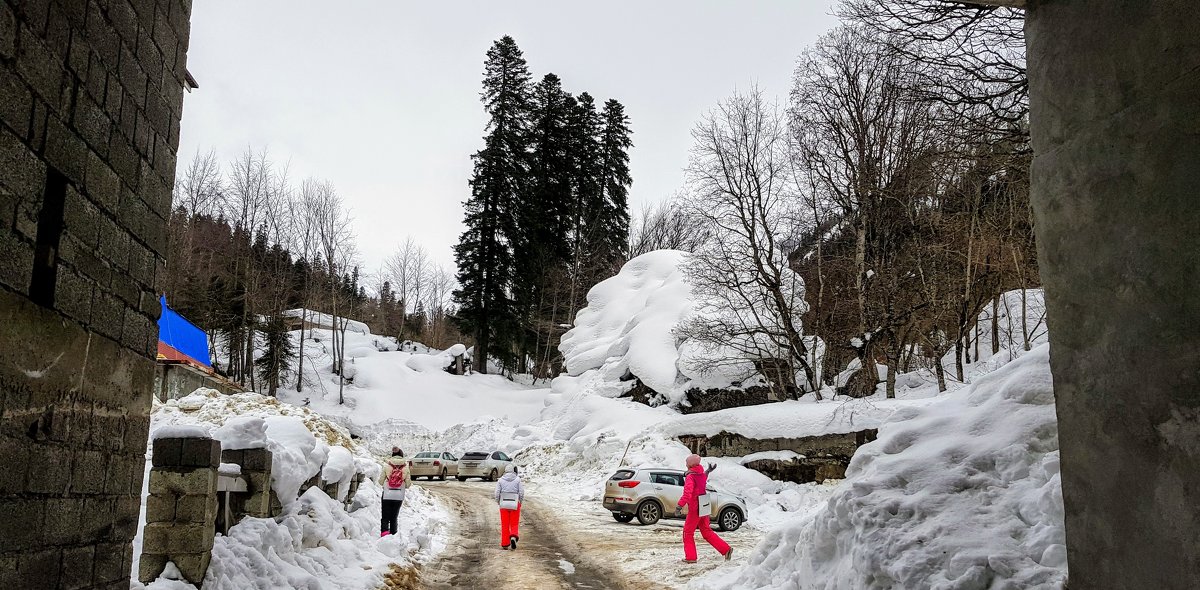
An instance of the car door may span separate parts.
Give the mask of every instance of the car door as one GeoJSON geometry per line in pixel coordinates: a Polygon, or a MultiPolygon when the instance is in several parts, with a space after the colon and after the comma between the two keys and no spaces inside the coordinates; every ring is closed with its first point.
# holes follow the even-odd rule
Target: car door
{"type": "Polygon", "coordinates": [[[667,472],[651,472],[650,481],[654,494],[664,506],[666,516],[673,516],[675,506],[677,506],[683,492],[683,478],[682,474],[667,472]]]}
{"type": "Polygon", "coordinates": [[[443,452],[443,464],[447,466],[446,468],[449,476],[457,476],[458,472],[457,457],[447,452],[443,452]]]}

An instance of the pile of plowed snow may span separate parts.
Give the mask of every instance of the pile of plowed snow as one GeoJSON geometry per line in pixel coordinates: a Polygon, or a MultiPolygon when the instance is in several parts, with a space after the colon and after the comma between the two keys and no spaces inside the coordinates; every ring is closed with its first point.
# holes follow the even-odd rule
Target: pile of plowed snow
{"type": "Polygon", "coordinates": [[[848,589],[929,588],[959,589],[1061,587],[1067,573],[1056,419],[1047,344],[1021,358],[977,380],[975,384],[921,408],[899,409],[880,430],[876,441],[858,449],[844,481],[822,509],[809,517],[770,534],[759,546],[747,567],[739,571],[717,575],[694,584],[700,588],[777,588],[848,589]]]}
{"type": "MultiPolygon", "coordinates": [[[[382,490],[378,482],[382,464],[344,428],[313,411],[253,393],[225,395],[210,389],[199,389],[186,397],[163,404],[155,402],[151,425],[151,437],[208,435],[222,442],[222,448],[267,448],[273,452],[272,485],[285,509],[275,518],[246,518],[214,541],[213,560],[202,586],[207,590],[267,590],[279,588],[324,588],[344,590],[366,590],[379,587],[391,566],[426,562],[446,544],[441,528],[448,515],[423,489],[412,487],[400,514],[398,534],[380,539],[378,531],[382,490]],[[325,481],[340,481],[338,498],[331,498],[317,487],[298,495],[301,483],[319,473],[325,481]],[[356,493],[349,511],[340,500],[345,499],[350,478],[361,472],[368,476],[356,493]]],[[[151,590],[168,590],[192,586],[168,579],[169,575],[147,586],[151,590]]],[[[143,484],[142,524],[145,520],[145,504],[153,444],[147,450],[146,480],[143,484]]],[[[134,556],[140,555],[141,527],[134,543],[134,556]]]]}

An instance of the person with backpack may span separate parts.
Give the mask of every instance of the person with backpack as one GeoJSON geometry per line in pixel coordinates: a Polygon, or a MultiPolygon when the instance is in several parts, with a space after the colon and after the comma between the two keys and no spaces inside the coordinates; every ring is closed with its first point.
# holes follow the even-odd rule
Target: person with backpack
{"type": "Polygon", "coordinates": [[[384,468],[384,487],[382,499],[381,537],[396,534],[398,514],[405,498],[406,490],[411,484],[411,477],[407,468],[407,462],[401,449],[393,446],[392,455],[386,460],[384,468]]]}
{"type": "Polygon", "coordinates": [[[524,497],[524,487],[516,467],[510,463],[505,468],[505,473],[497,483],[494,496],[499,505],[501,525],[501,548],[516,550],[519,537],[519,526],[521,505],[524,497]]]}
{"type": "Polygon", "coordinates": [[[711,464],[707,472],[701,465],[701,456],[692,453],[685,461],[687,469],[684,490],[675,511],[675,516],[679,516],[686,505],[688,511],[683,529],[684,563],[694,563],[698,560],[694,537],[696,529],[699,528],[703,539],[724,556],[726,561],[731,560],[732,548],[712,530],[710,525],[711,505],[707,492],[707,476],[716,466],[711,464]]]}

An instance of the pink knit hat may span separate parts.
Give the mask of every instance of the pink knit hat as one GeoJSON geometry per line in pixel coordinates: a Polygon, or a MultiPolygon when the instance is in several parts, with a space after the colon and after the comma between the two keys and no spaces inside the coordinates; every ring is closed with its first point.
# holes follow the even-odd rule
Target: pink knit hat
{"type": "Polygon", "coordinates": [[[690,468],[699,465],[701,462],[701,457],[697,454],[692,454],[687,457],[685,462],[687,467],[690,468]]]}

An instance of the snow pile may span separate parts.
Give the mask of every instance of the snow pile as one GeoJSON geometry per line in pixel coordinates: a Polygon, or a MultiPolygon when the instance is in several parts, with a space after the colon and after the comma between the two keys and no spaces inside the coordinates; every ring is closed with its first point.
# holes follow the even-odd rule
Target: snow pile
{"type": "Polygon", "coordinates": [[[559,349],[562,353],[568,374],[577,377],[590,370],[598,370],[607,381],[616,382],[631,373],[653,390],[665,395],[683,392],[677,387],[687,380],[677,367],[680,354],[674,331],[692,309],[693,301],[682,267],[687,255],[684,251],[661,250],[644,254],[627,262],[618,274],[594,286],[587,295],[587,306],[578,312],[573,328],[562,337],[559,349]]]}
{"type": "Polygon", "coordinates": [[[422,563],[445,545],[440,526],[450,517],[420,487],[410,489],[398,520],[400,527],[396,536],[377,538],[380,491],[377,484],[368,481],[358,493],[372,501],[369,507],[347,513],[341,505],[316,488],[309,489],[289,512],[277,519],[247,518],[231,529],[229,536],[218,536],[214,543],[213,560],[204,582],[205,590],[270,590],[281,588],[312,590],[366,590],[381,587],[383,576],[393,564],[422,563]]]}
{"type": "Polygon", "coordinates": [[[1044,345],[962,390],[922,408],[901,408],[880,430],[878,440],[858,450],[842,483],[822,511],[772,533],[760,544],[747,567],[730,575],[719,575],[695,584],[701,588],[814,588],[827,589],[1059,587],[1066,578],[1065,544],[1055,409],[1049,366],[1049,347],[1044,345]]]}
{"type": "Polygon", "coordinates": [[[215,429],[212,433],[212,438],[220,441],[222,450],[233,450],[266,448],[268,444],[265,421],[261,417],[253,416],[238,416],[229,420],[223,425],[215,429]]]}
{"type": "Polygon", "coordinates": [[[345,326],[347,332],[363,335],[371,335],[369,328],[364,322],[338,317],[308,309],[293,309],[281,312],[281,316],[292,318],[302,318],[310,325],[321,329],[332,330],[336,319],[338,327],[345,326]]]}
{"type": "MultiPolygon", "coordinates": [[[[410,489],[400,515],[398,535],[378,538],[381,488],[378,482],[382,466],[366,447],[351,439],[346,430],[315,412],[254,393],[224,395],[214,390],[200,389],[184,398],[153,406],[151,437],[167,435],[214,436],[225,448],[267,447],[273,453],[272,486],[284,506],[283,514],[273,519],[246,518],[230,529],[229,536],[216,536],[212,562],[203,586],[207,590],[266,590],[278,588],[371,590],[380,586],[389,568],[411,566],[429,561],[445,544],[444,524],[450,517],[419,486],[410,489]],[[332,499],[316,486],[297,496],[301,483],[319,473],[324,481],[339,481],[338,498],[332,499]],[[358,472],[368,475],[358,490],[350,512],[343,506],[351,478],[358,472]]],[[[167,575],[145,587],[151,590],[173,590],[181,584],[167,575]]],[[[143,524],[152,444],[147,455],[147,478],[143,484],[143,524]]],[[[134,541],[135,556],[140,554],[141,525],[134,541]]],[[[237,465],[221,465],[221,472],[235,472],[237,465]]]]}
{"type": "Polygon", "coordinates": [[[455,357],[463,355],[466,351],[466,347],[461,344],[456,344],[445,351],[426,354],[414,354],[405,361],[405,366],[418,372],[434,372],[443,371],[451,365],[454,361],[455,357]]]}

